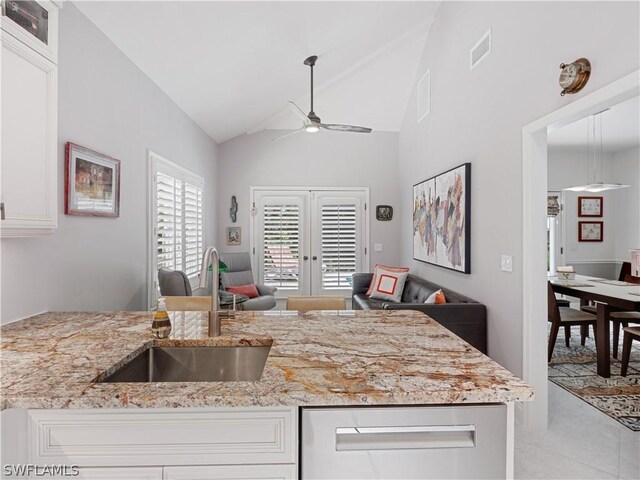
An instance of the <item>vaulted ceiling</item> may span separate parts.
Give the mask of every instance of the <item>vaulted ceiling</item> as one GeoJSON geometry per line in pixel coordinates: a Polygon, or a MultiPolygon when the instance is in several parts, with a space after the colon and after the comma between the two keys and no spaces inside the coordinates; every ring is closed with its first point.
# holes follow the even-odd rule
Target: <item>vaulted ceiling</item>
{"type": "Polygon", "coordinates": [[[315,111],[326,123],[347,123],[371,127],[375,130],[399,131],[415,77],[419,59],[431,22],[440,2],[214,2],[99,1],[76,3],[77,7],[198,124],[218,143],[242,134],[268,128],[298,128],[301,122],[285,107],[287,99],[296,102],[306,113],[309,109],[309,70],[303,63],[304,58],[314,54],[320,56],[315,71],[315,111]]]}

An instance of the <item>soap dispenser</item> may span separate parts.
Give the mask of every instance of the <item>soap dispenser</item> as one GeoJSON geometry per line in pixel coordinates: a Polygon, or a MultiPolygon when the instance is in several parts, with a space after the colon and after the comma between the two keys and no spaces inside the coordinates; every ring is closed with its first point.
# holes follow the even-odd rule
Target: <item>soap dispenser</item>
{"type": "Polygon", "coordinates": [[[168,314],[166,310],[165,299],[161,297],[158,301],[157,307],[152,324],[151,329],[155,337],[160,339],[167,338],[170,333],[172,328],[170,319],[168,314]]]}

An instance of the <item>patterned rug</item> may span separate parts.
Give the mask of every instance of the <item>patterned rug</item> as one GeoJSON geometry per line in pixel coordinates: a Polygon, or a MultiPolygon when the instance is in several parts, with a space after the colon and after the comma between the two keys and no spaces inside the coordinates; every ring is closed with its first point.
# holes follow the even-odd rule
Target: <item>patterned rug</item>
{"type": "Polygon", "coordinates": [[[633,342],[628,373],[626,377],[620,376],[622,345],[622,331],[620,335],[619,360],[612,358],[610,378],[604,378],[597,375],[596,370],[596,351],[593,335],[586,339],[585,347],[580,345],[580,338],[579,327],[572,327],[571,347],[567,348],[564,343],[564,329],[560,330],[548,371],[549,380],[592,405],[607,415],[634,431],[640,431],[640,351],[639,342],[633,342]]]}

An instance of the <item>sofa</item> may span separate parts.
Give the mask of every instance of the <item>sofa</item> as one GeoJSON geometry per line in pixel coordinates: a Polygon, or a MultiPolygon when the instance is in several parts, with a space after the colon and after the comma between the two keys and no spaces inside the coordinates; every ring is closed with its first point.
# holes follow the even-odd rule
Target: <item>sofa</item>
{"type": "Polygon", "coordinates": [[[453,291],[411,274],[407,278],[400,303],[369,298],[366,294],[374,273],[358,273],[353,275],[352,290],[352,305],[354,310],[368,310],[372,309],[397,310],[405,309],[421,311],[482,352],[487,354],[487,332],[486,307],[478,302],[453,291]],[[424,304],[425,300],[438,289],[442,290],[448,303],[442,304],[424,304]]]}

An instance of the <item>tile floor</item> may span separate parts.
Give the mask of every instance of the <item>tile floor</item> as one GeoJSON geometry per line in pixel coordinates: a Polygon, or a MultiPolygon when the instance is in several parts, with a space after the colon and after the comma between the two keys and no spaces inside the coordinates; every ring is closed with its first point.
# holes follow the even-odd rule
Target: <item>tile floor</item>
{"type": "Polygon", "coordinates": [[[515,479],[613,479],[636,480],[640,479],[640,432],[633,432],[586,403],[549,381],[549,429],[545,432],[528,430],[516,424],[515,465],[515,479]]]}

